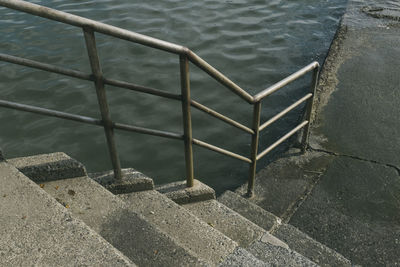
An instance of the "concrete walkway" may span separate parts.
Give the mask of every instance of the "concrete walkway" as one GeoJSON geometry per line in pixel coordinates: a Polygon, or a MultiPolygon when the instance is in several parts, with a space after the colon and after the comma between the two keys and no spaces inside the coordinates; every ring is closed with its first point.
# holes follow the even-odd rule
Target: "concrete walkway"
{"type": "MultiPolygon", "coordinates": [[[[383,1],[350,1],[348,8],[324,66],[318,91],[318,97],[311,137],[311,149],[304,155],[299,155],[296,150],[292,150],[282,158],[258,173],[254,203],[276,214],[327,246],[338,251],[354,263],[369,266],[400,266],[400,161],[400,6],[393,7],[383,1]]],[[[244,187],[237,191],[244,193],[244,187]]]]}

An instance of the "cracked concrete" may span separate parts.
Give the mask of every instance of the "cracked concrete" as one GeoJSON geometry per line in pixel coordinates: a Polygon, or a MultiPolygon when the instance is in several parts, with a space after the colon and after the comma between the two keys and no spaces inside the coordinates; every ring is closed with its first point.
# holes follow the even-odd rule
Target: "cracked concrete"
{"type": "Polygon", "coordinates": [[[373,163],[383,165],[392,168],[394,168],[397,172],[400,177],[400,167],[398,167],[394,165],[386,163],[379,162],[375,160],[367,159],[356,156],[350,155],[341,154],[334,152],[321,149],[317,149],[312,147],[313,146],[309,146],[308,149],[319,152],[325,153],[336,156],[346,157],[359,160],[373,163]]]}
{"type": "MultiPolygon", "coordinates": [[[[366,6],[386,6],[390,9],[391,1],[363,0],[350,0],[349,5],[323,67],[317,94],[310,139],[310,147],[305,155],[300,155],[293,149],[258,173],[256,178],[254,203],[282,218],[325,245],[337,251],[356,264],[367,266],[400,266],[400,259],[398,255],[400,248],[400,152],[400,76],[398,70],[400,62],[400,22],[389,18],[383,13],[375,18],[363,12],[366,6]]],[[[240,193],[245,192],[245,185],[236,191],[240,193]]]]}
{"type": "Polygon", "coordinates": [[[400,112],[400,78],[397,67],[400,61],[400,24],[389,20],[373,18],[362,13],[363,6],[372,4],[377,1],[351,1],[332,47],[322,74],[322,82],[318,88],[320,95],[312,128],[310,153],[322,153],[331,159],[327,164],[324,173],[316,178],[314,185],[309,184],[310,190],[297,197],[302,200],[288,219],[294,225],[319,241],[336,250],[357,264],[368,266],[384,265],[389,266],[399,266],[400,236],[400,121],[397,116],[400,112]]]}

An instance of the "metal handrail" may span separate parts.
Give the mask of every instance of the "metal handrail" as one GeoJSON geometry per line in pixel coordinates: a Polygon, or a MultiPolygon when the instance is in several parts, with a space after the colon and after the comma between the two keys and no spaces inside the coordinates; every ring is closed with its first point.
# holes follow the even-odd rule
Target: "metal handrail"
{"type": "Polygon", "coordinates": [[[185,47],[82,17],[20,0],[0,0],[0,5],[9,8],[82,28],[90,63],[92,74],[87,74],[82,72],[32,60],[0,53],[0,61],[3,61],[94,82],[101,115],[101,120],[89,117],[37,107],[8,101],[0,100],[0,106],[50,116],[96,125],[104,127],[107,142],[116,180],[122,179],[122,172],[114,138],[114,129],[129,131],[168,138],[183,140],[185,149],[186,173],[187,187],[193,186],[194,177],[192,144],[241,160],[250,164],[248,184],[248,196],[253,194],[257,161],[301,129],[303,129],[302,142],[302,152],[304,153],[308,143],[310,121],[319,72],[319,62],[314,62],[303,68],[277,83],[252,96],[189,49],[185,47]],[[104,77],[98,56],[95,38],[95,32],[97,32],[175,54],[179,55],[181,84],[181,94],[175,94],[156,89],[104,77]],[[110,117],[106,94],[105,84],[180,101],[182,105],[183,125],[183,134],[169,132],[113,122],[110,117]],[[190,92],[189,62],[191,62],[234,93],[253,106],[252,128],[248,127],[191,99],[190,92]],[[192,137],[191,106],[252,135],[250,159],[222,148],[215,146],[192,137]],[[261,101],[268,96],[311,71],[313,71],[313,77],[309,93],[282,111],[260,126],[261,108],[261,101]],[[307,101],[305,120],[263,151],[258,154],[259,133],[267,127],[306,101],[307,101]]]}

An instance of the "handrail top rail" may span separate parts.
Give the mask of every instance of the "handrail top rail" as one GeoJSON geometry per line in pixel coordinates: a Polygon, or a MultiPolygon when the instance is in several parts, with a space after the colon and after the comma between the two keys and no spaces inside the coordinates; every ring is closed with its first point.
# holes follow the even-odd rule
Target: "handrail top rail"
{"type": "Polygon", "coordinates": [[[0,5],[9,8],[45,18],[83,28],[89,28],[97,32],[140,44],[172,53],[186,56],[189,60],[211,76],[250,104],[256,103],[276,91],[314,69],[319,67],[319,63],[315,61],[303,68],[271,86],[252,96],[247,92],[216,69],[187,47],[179,45],[148,36],[107,24],[65,12],[21,0],[0,0],[0,5]]]}
{"type": "Polygon", "coordinates": [[[280,81],[276,83],[265,89],[253,96],[253,101],[256,102],[261,101],[261,100],[275,92],[285,86],[304,75],[310,71],[312,70],[320,67],[319,63],[316,60],[308,65],[299,70],[280,81]]]}
{"type": "Polygon", "coordinates": [[[6,7],[41,17],[75,26],[85,28],[91,28],[95,31],[116,37],[162,50],[177,54],[182,54],[186,53],[187,48],[179,45],[158,39],[107,24],[86,18],[40,5],[21,0],[0,0],[0,5],[6,7]]]}

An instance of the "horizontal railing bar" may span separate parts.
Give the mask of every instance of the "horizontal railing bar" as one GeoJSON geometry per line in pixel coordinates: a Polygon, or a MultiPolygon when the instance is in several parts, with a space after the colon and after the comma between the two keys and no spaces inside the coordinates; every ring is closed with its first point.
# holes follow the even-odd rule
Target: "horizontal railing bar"
{"type": "Polygon", "coordinates": [[[231,125],[248,133],[253,134],[254,134],[254,131],[251,129],[223,115],[193,100],[191,100],[191,105],[196,108],[214,117],[231,125]]]}
{"type": "Polygon", "coordinates": [[[287,77],[279,82],[265,89],[259,93],[254,96],[254,101],[257,102],[264,98],[273,93],[292,82],[304,75],[310,71],[318,67],[319,67],[319,63],[315,61],[315,62],[312,63],[303,68],[287,77]]]}
{"type": "Polygon", "coordinates": [[[182,46],[171,43],[137,33],[126,30],[89,19],[78,16],[46,7],[20,0],[0,0],[0,5],[3,6],[45,18],[80,27],[89,27],[98,32],[147,46],[177,54],[185,53],[186,49],[182,46]]]}
{"type": "Polygon", "coordinates": [[[181,95],[162,91],[157,89],[142,86],[131,83],[116,80],[104,78],[103,80],[105,84],[128,89],[135,91],[141,92],[171,99],[180,100],[181,100],[181,95]]]}
{"type": "Polygon", "coordinates": [[[261,131],[279,119],[291,111],[304,102],[313,96],[313,94],[309,93],[302,98],[297,101],[282,111],[276,115],[260,126],[259,132],[260,131],[261,131]]]}
{"type": "Polygon", "coordinates": [[[102,126],[103,125],[102,121],[94,118],[78,115],[62,112],[44,108],[37,107],[29,105],[12,102],[8,101],[0,100],[0,106],[2,107],[14,109],[44,115],[75,121],[90,124],[102,126]]]}
{"type": "MultiPolygon", "coordinates": [[[[103,126],[103,124],[101,120],[85,116],[78,115],[62,112],[44,108],[37,107],[29,105],[12,102],[8,101],[0,100],[0,106],[2,107],[14,109],[33,113],[55,117],[85,123],[94,125],[103,126]]],[[[123,130],[147,134],[155,136],[166,137],[166,138],[183,140],[183,135],[169,132],[156,130],[119,123],[113,123],[113,128],[123,130]]]]}
{"type": "Polygon", "coordinates": [[[257,161],[267,154],[268,153],[290,137],[303,127],[308,124],[308,121],[303,121],[302,123],[297,126],[273,144],[263,151],[258,155],[257,156],[257,161]]]}
{"type": "Polygon", "coordinates": [[[244,161],[248,163],[251,163],[251,160],[245,157],[235,153],[229,151],[218,147],[207,143],[193,138],[192,141],[192,143],[197,145],[222,154],[238,159],[244,161]]]}
{"type": "MultiPolygon", "coordinates": [[[[0,53],[0,60],[15,64],[21,65],[59,74],[81,79],[91,81],[93,80],[91,75],[78,71],[64,68],[53,65],[32,60],[9,55],[4,54],[0,53]]],[[[181,100],[181,96],[178,94],[174,94],[155,89],[134,84],[126,82],[110,79],[105,78],[103,83],[107,84],[128,89],[145,93],[159,96],[171,99],[181,100]]]]}
{"type": "Polygon", "coordinates": [[[21,65],[34,68],[39,69],[46,71],[60,74],[77,78],[90,81],[93,80],[91,75],[89,74],[84,73],[80,71],[68,69],[49,64],[36,61],[23,58],[9,55],[0,53],[0,60],[15,64],[21,65]]]}
{"type": "Polygon", "coordinates": [[[230,90],[241,97],[242,98],[249,103],[254,103],[253,98],[251,95],[241,88],[236,84],[201,58],[193,52],[189,50],[187,52],[189,60],[194,64],[207,73],[212,77],[218,81],[230,90]]]}
{"type": "Polygon", "coordinates": [[[113,128],[127,131],[140,133],[145,134],[162,137],[173,139],[176,139],[183,140],[183,135],[165,131],[156,130],[148,128],[141,127],[135,126],[119,123],[113,123],[113,128]]]}

